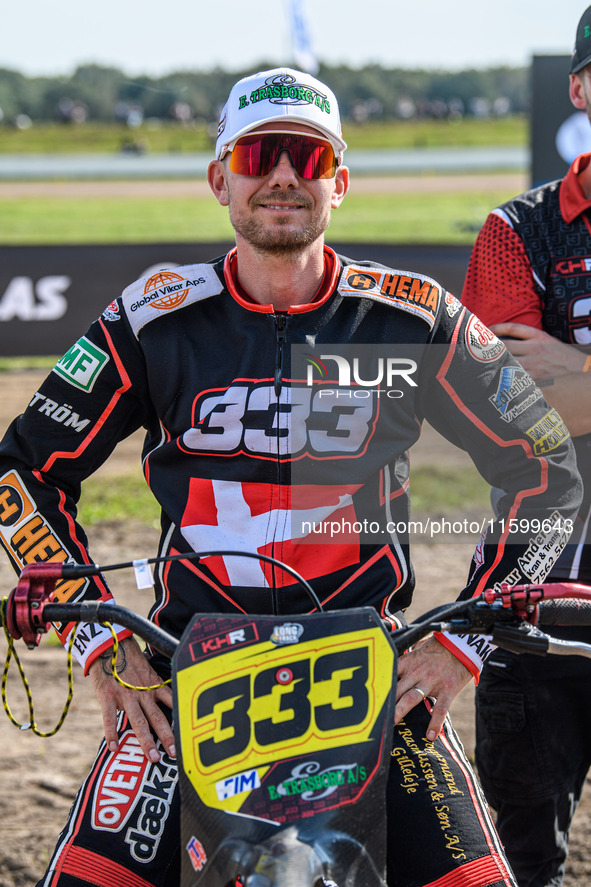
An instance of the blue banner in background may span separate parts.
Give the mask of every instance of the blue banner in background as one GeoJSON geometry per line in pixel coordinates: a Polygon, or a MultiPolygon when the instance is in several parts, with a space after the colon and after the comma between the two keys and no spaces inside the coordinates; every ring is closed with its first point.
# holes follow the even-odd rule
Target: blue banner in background
{"type": "Polygon", "coordinates": [[[304,0],[287,0],[289,7],[288,11],[289,15],[291,44],[294,66],[298,69],[316,75],[319,69],[319,63],[314,51],[310,31],[304,0]]]}

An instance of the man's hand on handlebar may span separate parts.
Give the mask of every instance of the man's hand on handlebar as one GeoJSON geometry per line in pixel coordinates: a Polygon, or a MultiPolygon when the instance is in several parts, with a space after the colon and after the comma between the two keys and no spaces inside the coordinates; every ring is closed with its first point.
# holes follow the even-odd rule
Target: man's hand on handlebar
{"type": "Polygon", "coordinates": [[[457,694],[472,678],[470,671],[448,650],[433,637],[419,643],[409,652],[400,657],[398,667],[397,702],[395,712],[395,723],[399,723],[411,709],[423,701],[425,696],[435,699],[433,710],[426,737],[429,741],[433,741],[441,731],[451,703],[457,694]]]}
{"type": "MultiPolygon", "coordinates": [[[[125,711],[143,751],[148,759],[155,762],[161,759],[150,729],[152,727],[170,756],[175,757],[174,735],[166,717],[160,708],[158,702],[172,708],[172,692],[169,686],[150,691],[133,691],[122,686],[111,676],[111,650],[109,654],[99,658],[90,666],[89,673],[96,694],[101,706],[106,741],[110,751],[115,751],[119,743],[116,724],[118,711],[125,711]]],[[[127,638],[120,643],[117,664],[117,671],[125,682],[134,686],[150,686],[161,683],[161,678],[152,668],[134,638],[127,638]]]]}

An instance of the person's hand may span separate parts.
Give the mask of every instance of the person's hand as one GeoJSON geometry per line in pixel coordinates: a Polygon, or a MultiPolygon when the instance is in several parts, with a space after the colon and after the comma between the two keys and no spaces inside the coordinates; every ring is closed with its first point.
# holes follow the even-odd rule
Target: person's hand
{"type": "Polygon", "coordinates": [[[395,712],[395,723],[399,723],[413,707],[423,702],[425,697],[430,697],[435,700],[426,736],[429,741],[433,741],[441,731],[451,703],[457,694],[472,678],[470,671],[445,647],[433,637],[417,645],[399,659],[398,666],[397,701],[395,712]]]}
{"type": "MultiPolygon", "coordinates": [[[[155,762],[161,758],[150,729],[152,726],[170,757],[175,757],[174,735],[167,719],[157,702],[172,708],[172,692],[169,685],[153,691],[133,691],[124,687],[113,678],[111,672],[111,650],[91,664],[89,671],[94,690],[101,705],[106,743],[111,751],[116,751],[119,743],[116,724],[118,711],[126,711],[131,726],[146,757],[155,762]]],[[[131,637],[120,642],[116,667],[118,673],[125,682],[134,686],[151,686],[162,683],[162,679],[152,668],[136,641],[131,637]]]]}
{"type": "Polygon", "coordinates": [[[587,355],[574,346],[565,343],[539,329],[520,323],[507,322],[490,326],[493,333],[505,341],[507,348],[536,381],[553,378],[570,373],[582,371],[587,355]]]}

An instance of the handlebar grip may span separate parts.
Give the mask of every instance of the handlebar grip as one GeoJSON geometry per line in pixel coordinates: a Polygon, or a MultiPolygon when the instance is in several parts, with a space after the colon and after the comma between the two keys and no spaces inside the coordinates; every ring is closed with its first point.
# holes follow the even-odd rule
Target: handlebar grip
{"type": "Polygon", "coordinates": [[[566,599],[543,600],[538,606],[538,615],[537,624],[547,626],[591,626],[591,602],[574,598],[566,599]]]}

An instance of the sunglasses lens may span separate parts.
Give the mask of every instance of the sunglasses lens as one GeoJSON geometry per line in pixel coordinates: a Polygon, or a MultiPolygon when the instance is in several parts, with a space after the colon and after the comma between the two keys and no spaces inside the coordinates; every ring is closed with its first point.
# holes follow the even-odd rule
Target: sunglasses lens
{"type": "Polygon", "coordinates": [[[235,173],[252,176],[264,176],[270,173],[276,164],[282,151],[288,151],[291,161],[299,176],[306,179],[332,178],[335,174],[337,165],[334,151],[330,143],[310,136],[280,133],[262,133],[243,137],[237,141],[231,154],[230,169],[235,173]]]}
{"type": "Polygon", "coordinates": [[[232,151],[230,161],[230,167],[233,172],[243,175],[254,176],[266,175],[274,166],[279,153],[275,146],[268,137],[260,136],[247,136],[238,140],[232,151]]]}
{"type": "Polygon", "coordinates": [[[307,179],[314,179],[331,178],[335,175],[336,169],[336,159],[334,151],[330,143],[317,142],[313,145],[311,139],[309,143],[306,147],[300,141],[300,155],[299,159],[294,160],[294,165],[300,176],[307,179]]]}

